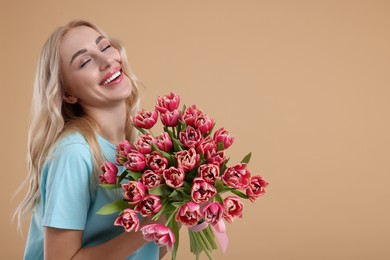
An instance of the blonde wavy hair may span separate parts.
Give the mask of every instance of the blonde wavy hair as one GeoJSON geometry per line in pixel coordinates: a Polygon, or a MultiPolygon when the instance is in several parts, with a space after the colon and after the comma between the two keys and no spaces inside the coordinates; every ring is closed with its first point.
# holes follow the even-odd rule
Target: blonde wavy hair
{"type": "MultiPolygon", "coordinates": [[[[98,176],[100,166],[104,163],[104,159],[96,137],[95,130],[98,126],[96,122],[85,114],[81,106],[77,104],[69,104],[64,101],[65,90],[62,81],[60,71],[60,60],[59,49],[60,43],[63,37],[70,29],[80,26],[88,26],[108,38],[112,46],[119,50],[122,61],[122,67],[123,71],[130,79],[133,85],[132,95],[126,100],[127,114],[127,120],[130,121],[130,115],[134,113],[139,107],[140,100],[139,89],[139,82],[136,77],[131,71],[127,58],[124,46],[117,40],[109,36],[92,23],[82,20],[70,21],[67,25],[58,28],[53,32],[44,45],[42,49],[36,71],[32,101],[31,116],[28,137],[28,151],[27,155],[28,169],[28,175],[21,188],[28,185],[29,189],[25,197],[17,208],[14,217],[17,218],[19,231],[21,228],[21,221],[23,217],[31,213],[36,203],[38,203],[41,197],[40,191],[41,171],[55,143],[64,135],[77,131],[83,135],[89,145],[91,150],[94,169],[94,174],[98,176]]],[[[126,123],[125,135],[127,140],[134,140],[136,137],[136,133],[130,126],[130,122],[126,123]]]]}

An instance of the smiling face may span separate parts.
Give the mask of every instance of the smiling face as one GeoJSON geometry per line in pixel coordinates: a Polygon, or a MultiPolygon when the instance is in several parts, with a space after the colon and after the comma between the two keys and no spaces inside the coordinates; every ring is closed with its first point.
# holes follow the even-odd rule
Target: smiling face
{"type": "Polygon", "coordinates": [[[65,93],[64,100],[69,103],[79,103],[86,112],[98,108],[103,108],[123,103],[131,95],[132,89],[132,84],[128,76],[122,72],[121,57],[118,50],[111,45],[110,41],[92,28],[85,26],[80,26],[70,29],[63,37],[60,44],[61,74],[65,89],[65,93]]]}

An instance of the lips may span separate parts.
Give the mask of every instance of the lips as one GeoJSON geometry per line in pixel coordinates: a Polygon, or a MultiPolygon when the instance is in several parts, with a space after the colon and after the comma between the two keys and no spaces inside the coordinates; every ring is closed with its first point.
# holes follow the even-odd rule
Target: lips
{"type": "Polygon", "coordinates": [[[103,79],[100,83],[100,85],[106,86],[110,86],[114,85],[118,83],[122,80],[123,76],[123,72],[122,72],[121,68],[116,68],[105,75],[103,79]]]}

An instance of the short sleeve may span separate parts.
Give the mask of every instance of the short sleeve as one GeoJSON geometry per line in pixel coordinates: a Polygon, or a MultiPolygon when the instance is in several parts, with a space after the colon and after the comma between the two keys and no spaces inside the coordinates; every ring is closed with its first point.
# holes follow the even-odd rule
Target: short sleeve
{"type": "Polygon", "coordinates": [[[65,145],[59,145],[55,150],[45,166],[44,173],[46,176],[45,183],[42,183],[45,189],[43,226],[47,226],[66,229],[84,230],[85,226],[91,199],[90,186],[90,180],[92,172],[92,164],[90,151],[86,144],[78,143],[69,143],[65,145]]]}

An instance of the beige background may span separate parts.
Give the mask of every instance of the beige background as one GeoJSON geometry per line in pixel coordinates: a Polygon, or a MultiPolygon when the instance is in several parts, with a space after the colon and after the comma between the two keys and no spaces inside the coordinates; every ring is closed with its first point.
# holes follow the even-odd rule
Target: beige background
{"type": "MultiPolygon", "coordinates": [[[[175,90],[186,104],[196,103],[217,121],[217,126],[225,126],[236,138],[236,143],[228,150],[232,162],[237,162],[249,151],[254,152],[251,167],[254,173],[263,175],[271,184],[266,195],[254,204],[247,202],[243,218],[228,226],[231,244],[226,254],[216,251],[214,259],[289,259],[293,260],[314,259],[390,259],[390,188],[390,124],[389,120],[390,104],[390,1],[169,1],[36,1],[1,1],[1,58],[0,62],[1,84],[1,173],[1,259],[21,259],[25,241],[16,231],[15,224],[11,222],[11,213],[21,196],[10,198],[26,174],[25,154],[29,111],[35,67],[40,49],[45,39],[55,27],[75,18],[83,18],[93,21],[126,44],[131,65],[138,76],[145,85],[144,108],[151,109],[156,97],[175,90]]],[[[178,259],[195,259],[187,252],[189,245],[184,232],[178,259]]]]}

